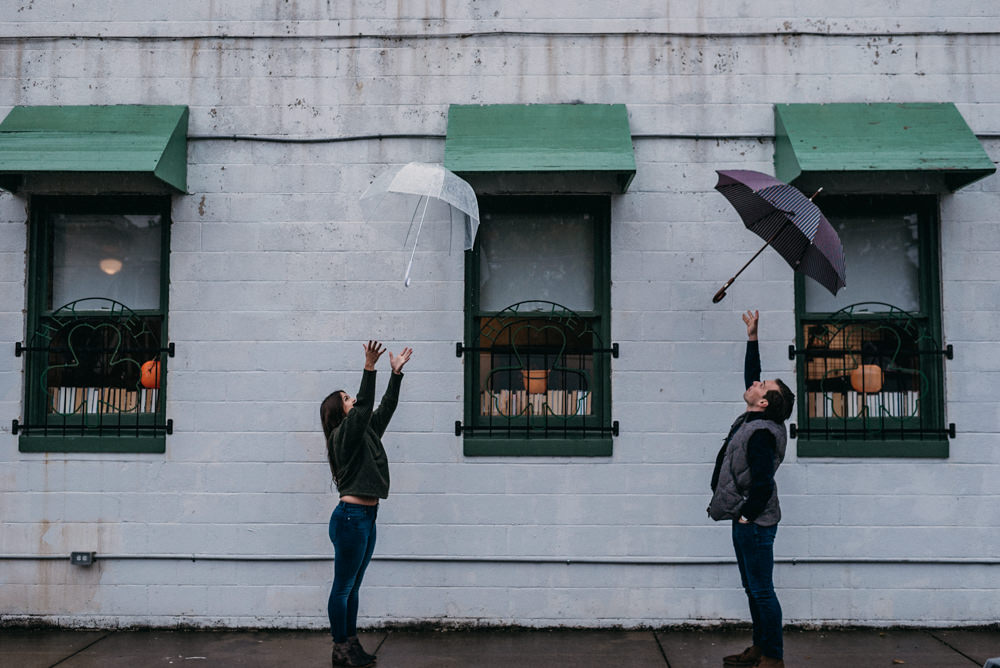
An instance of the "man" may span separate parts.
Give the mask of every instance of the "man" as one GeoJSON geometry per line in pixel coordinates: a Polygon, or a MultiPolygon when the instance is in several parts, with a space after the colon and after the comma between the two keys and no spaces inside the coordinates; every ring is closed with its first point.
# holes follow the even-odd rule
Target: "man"
{"type": "Polygon", "coordinates": [[[748,311],[741,316],[747,328],[748,339],[744,366],[746,412],[734,422],[718,454],[711,482],[713,497],[707,512],[713,520],[732,519],[732,538],[743,586],[747,594],[753,627],[753,644],[741,653],[724,657],[724,666],[731,668],[758,666],[764,668],[784,668],[781,608],[773,587],[773,543],[780,517],[780,509],[774,475],[784,457],[787,438],[784,423],[791,413],[795,396],[781,380],[760,381],[760,362],[757,335],[759,313],[748,311]]]}

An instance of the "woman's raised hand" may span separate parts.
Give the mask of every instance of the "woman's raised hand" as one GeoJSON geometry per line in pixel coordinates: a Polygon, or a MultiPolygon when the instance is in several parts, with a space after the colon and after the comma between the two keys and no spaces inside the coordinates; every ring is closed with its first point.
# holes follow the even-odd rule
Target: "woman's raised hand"
{"type": "MultiPolygon", "coordinates": [[[[379,341],[369,340],[367,344],[363,345],[365,353],[365,359],[364,370],[375,370],[375,365],[378,360],[386,350],[379,341]]],[[[392,356],[390,352],[390,359],[392,356]]]]}
{"type": "Polygon", "coordinates": [[[408,362],[412,354],[412,348],[404,347],[403,351],[395,357],[390,350],[389,354],[390,364],[393,373],[400,374],[404,365],[408,362]]]}

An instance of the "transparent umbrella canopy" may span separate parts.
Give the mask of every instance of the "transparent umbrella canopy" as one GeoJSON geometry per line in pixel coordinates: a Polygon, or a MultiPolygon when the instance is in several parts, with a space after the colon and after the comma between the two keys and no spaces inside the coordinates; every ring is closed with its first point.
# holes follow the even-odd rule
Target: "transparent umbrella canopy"
{"type": "Polygon", "coordinates": [[[361,197],[360,202],[367,222],[409,220],[410,224],[403,245],[407,246],[412,235],[413,241],[403,283],[409,287],[413,260],[425,220],[449,220],[449,253],[454,246],[456,239],[461,238],[464,250],[472,249],[480,222],[478,202],[472,186],[442,165],[414,162],[390,168],[376,178],[361,197]]]}

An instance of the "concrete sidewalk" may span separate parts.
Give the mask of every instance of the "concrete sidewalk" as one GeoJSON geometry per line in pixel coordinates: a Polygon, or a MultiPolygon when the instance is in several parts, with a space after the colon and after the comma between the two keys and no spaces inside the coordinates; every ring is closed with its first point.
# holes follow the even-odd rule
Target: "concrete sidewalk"
{"type": "MultiPolygon", "coordinates": [[[[378,655],[378,668],[499,668],[524,667],[561,668],[655,667],[684,668],[722,666],[721,656],[740,651],[750,642],[746,630],[507,630],[497,629],[470,631],[380,631],[361,634],[366,649],[378,655]]],[[[0,664],[6,668],[72,668],[95,667],[108,668],[158,666],[226,667],[329,666],[330,638],[324,631],[84,631],[0,629],[0,664]]],[[[904,666],[920,668],[981,668],[989,657],[1000,656],[1000,627],[983,630],[785,630],[786,666],[853,668],[904,666]]]]}

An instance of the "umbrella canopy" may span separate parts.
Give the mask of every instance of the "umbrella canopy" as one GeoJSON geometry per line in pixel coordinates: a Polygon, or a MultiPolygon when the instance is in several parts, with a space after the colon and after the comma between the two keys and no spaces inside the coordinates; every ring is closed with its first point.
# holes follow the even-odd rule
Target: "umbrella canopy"
{"type": "MultiPolygon", "coordinates": [[[[846,269],[843,249],[839,236],[815,204],[794,187],[763,173],[749,170],[716,171],[720,178],[716,187],[729,201],[740,215],[746,227],[761,237],[779,253],[793,269],[817,281],[835,295],[845,284],[846,269]]],[[[725,294],[725,290],[746,267],[749,262],[716,294],[715,302],[721,301],[725,294]]]]}
{"type": "Polygon", "coordinates": [[[415,229],[414,240],[405,275],[405,285],[409,285],[413,258],[425,219],[447,218],[451,222],[450,239],[455,240],[457,230],[462,232],[464,250],[472,249],[480,222],[478,203],[472,186],[442,165],[412,162],[405,165],[390,168],[376,178],[361,197],[360,202],[367,221],[382,219],[386,220],[409,219],[410,225],[404,243],[404,247],[415,229]]]}

